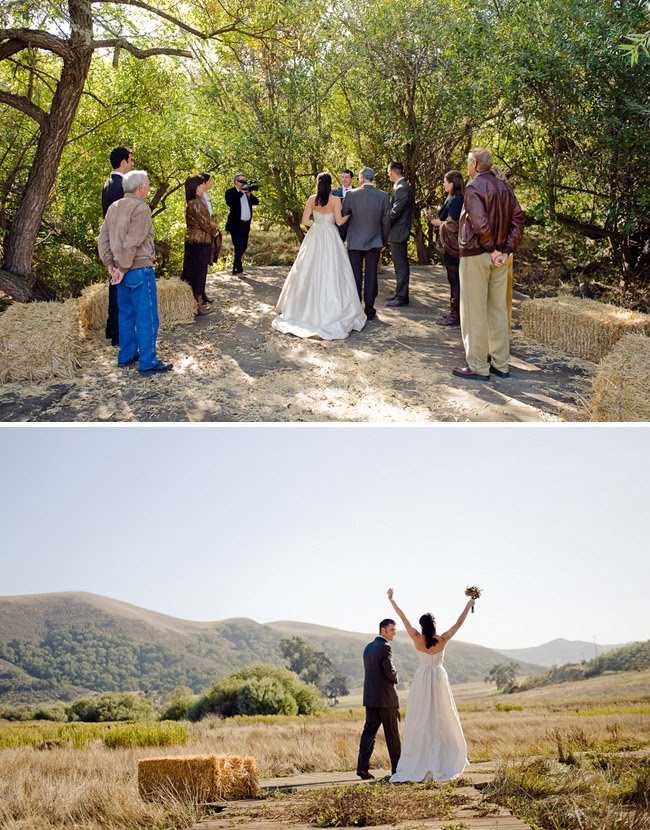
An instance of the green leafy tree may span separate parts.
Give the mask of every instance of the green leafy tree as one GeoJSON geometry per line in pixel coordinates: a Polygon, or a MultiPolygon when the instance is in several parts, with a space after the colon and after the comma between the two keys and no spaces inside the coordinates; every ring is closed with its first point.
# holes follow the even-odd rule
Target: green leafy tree
{"type": "Polygon", "coordinates": [[[488,675],[485,679],[486,683],[494,682],[498,690],[504,692],[509,692],[514,690],[517,672],[519,668],[519,663],[508,663],[504,664],[496,664],[490,669],[488,675]]]}
{"type": "Polygon", "coordinates": [[[326,684],[325,677],[331,674],[333,666],[331,661],[324,652],[317,652],[301,638],[295,636],[280,640],[280,648],[283,655],[288,662],[290,670],[295,673],[306,683],[312,683],[324,692],[326,684]]]}
{"type": "Polygon", "coordinates": [[[151,720],[155,719],[153,707],[150,702],[137,693],[109,693],[103,695],[80,699],[66,707],[66,715],[70,721],[101,722],[151,720]]]}
{"type": "Polygon", "coordinates": [[[339,676],[337,677],[332,677],[328,682],[326,686],[326,694],[332,705],[337,705],[340,697],[349,695],[349,690],[346,677],[339,676]]]}

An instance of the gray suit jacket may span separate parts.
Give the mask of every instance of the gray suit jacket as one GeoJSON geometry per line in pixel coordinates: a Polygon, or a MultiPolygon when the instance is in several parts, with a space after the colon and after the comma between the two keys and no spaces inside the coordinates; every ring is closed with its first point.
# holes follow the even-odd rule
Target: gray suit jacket
{"type": "Polygon", "coordinates": [[[390,231],[388,239],[389,242],[404,242],[408,240],[410,232],[414,199],[413,191],[411,186],[405,179],[401,179],[397,184],[391,197],[390,221],[391,221],[390,231]]]}
{"type": "Polygon", "coordinates": [[[398,681],[397,671],[393,662],[391,644],[381,636],[377,636],[374,641],[367,645],[363,653],[364,665],[364,686],[363,705],[370,707],[392,708],[399,707],[399,700],[394,686],[398,681]]]}
{"type": "Polygon", "coordinates": [[[390,202],[388,194],[383,191],[375,189],[373,185],[364,185],[347,193],[342,204],[342,215],[350,215],[347,225],[347,244],[348,250],[369,250],[386,246],[390,225],[390,202]]]}

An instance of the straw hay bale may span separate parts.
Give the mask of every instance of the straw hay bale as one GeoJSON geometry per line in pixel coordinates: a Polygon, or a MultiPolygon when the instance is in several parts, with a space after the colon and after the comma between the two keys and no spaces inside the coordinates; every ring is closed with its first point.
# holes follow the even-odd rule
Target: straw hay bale
{"type": "Polygon", "coordinates": [[[72,378],[80,366],[79,309],[77,299],[60,302],[13,303],[0,317],[0,382],[27,380],[38,381],[56,377],[63,378],[72,378]]]}
{"type": "Polygon", "coordinates": [[[650,338],[638,333],[624,336],[600,362],[593,384],[592,408],[591,421],[650,421],[650,338]]]}
{"type": "MultiPolygon", "coordinates": [[[[156,281],[158,306],[160,325],[162,329],[167,329],[177,324],[191,322],[195,319],[196,305],[189,284],[177,278],[164,278],[156,281]]],[[[80,315],[83,328],[87,331],[103,330],[106,324],[108,311],[108,282],[102,282],[93,284],[83,289],[80,299],[80,315]]]]}
{"type": "Polygon", "coordinates": [[[212,802],[227,799],[237,799],[249,797],[257,793],[257,764],[255,758],[248,756],[226,756],[205,755],[193,756],[162,757],[138,761],[138,784],[140,795],[146,799],[166,798],[172,795],[176,798],[198,802],[212,802]]]}
{"type": "Polygon", "coordinates": [[[177,277],[157,280],[158,308],[161,327],[165,329],[177,324],[193,322],[196,314],[196,305],[191,288],[188,283],[182,281],[177,277]]]}
{"type": "Polygon", "coordinates": [[[650,334],[650,316],[591,300],[572,297],[557,297],[531,300],[522,303],[520,309],[523,336],[571,355],[597,362],[625,335],[634,332],[650,334]]]}

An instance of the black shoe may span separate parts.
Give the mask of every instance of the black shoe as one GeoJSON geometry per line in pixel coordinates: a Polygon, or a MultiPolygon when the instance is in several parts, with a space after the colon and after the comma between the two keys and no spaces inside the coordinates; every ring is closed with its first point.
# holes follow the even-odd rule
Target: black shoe
{"type": "Polygon", "coordinates": [[[111,340],[111,345],[119,348],[120,344],[119,342],[119,338],[112,337],[111,340]]]}
{"type": "Polygon", "coordinates": [[[213,302],[213,300],[206,295],[204,294],[202,297],[202,302],[204,305],[207,304],[212,304],[213,302]]]}
{"type": "Polygon", "coordinates": [[[510,371],[502,371],[497,369],[490,363],[490,373],[495,375],[500,378],[510,378],[510,371]]]}
{"type": "Polygon", "coordinates": [[[165,363],[159,359],[156,365],[148,369],[138,369],[139,373],[147,375],[151,374],[160,373],[166,372],[172,370],[174,364],[170,363],[165,363]]]}
{"type": "Polygon", "coordinates": [[[435,321],[437,326],[450,327],[456,327],[460,326],[460,321],[457,315],[450,313],[449,315],[440,318],[435,321]]]}
{"type": "Polygon", "coordinates": [[[356,773],[357,776],[364,780],[373,780],[376,778],[372,774],[367,771],[359,770],[357,770],[356,773]]]}
{"type": "Polygon", "coordinates": [[[366,309],[365,313],[368,321],[370,321],[376,318],[376,310],[373,308],[369,308],[371,309],[366,309]]]}
{"type": "Polygon", "coordinates": [[[127,366],[131,365],[135,363],[139,360],[139,353],[137,350],[135,354],[130,360],[120,363],[118,360],[118,365],[121,366],[127,366]]]}
{"type": "Polygon", "coordinates": [[[391,299],[386,302],[386,307],[400,307],[409,305],[409,300],[404,300],[397,297],[391,299]]]}
{"type": "Polygon", "coordinates": [[[490,379],[489,375],[481,375],[474,372],[468,367],[461,368],[455,368],[452,370],[452,374],[457,377],[465,379],[470,379],[484,381],[489,381],[490,379]]]}

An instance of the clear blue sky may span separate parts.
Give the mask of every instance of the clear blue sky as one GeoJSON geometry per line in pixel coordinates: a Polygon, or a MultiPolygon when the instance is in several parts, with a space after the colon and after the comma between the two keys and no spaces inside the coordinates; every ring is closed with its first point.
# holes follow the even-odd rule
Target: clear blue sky
{"type": "Polygon", "coordinates": [[[0,428],[2,529],[0,595],[86,590],[187,619],[204,621],[247,616],[261,623],[286,618],[370,633],[389,610],[384,590],[394,586],[397,600],[412,619],[431,609],[443,628],[452,623],[463,606],[465,586],[477,583],[485,592],[458,638],[495,648],[534,646],[557,637],[612,643],[648,638],[648,508],[650,504],[650,431],[644,428],[534,427],[373,428],[266,427],[18,428],[0,428]]]}

